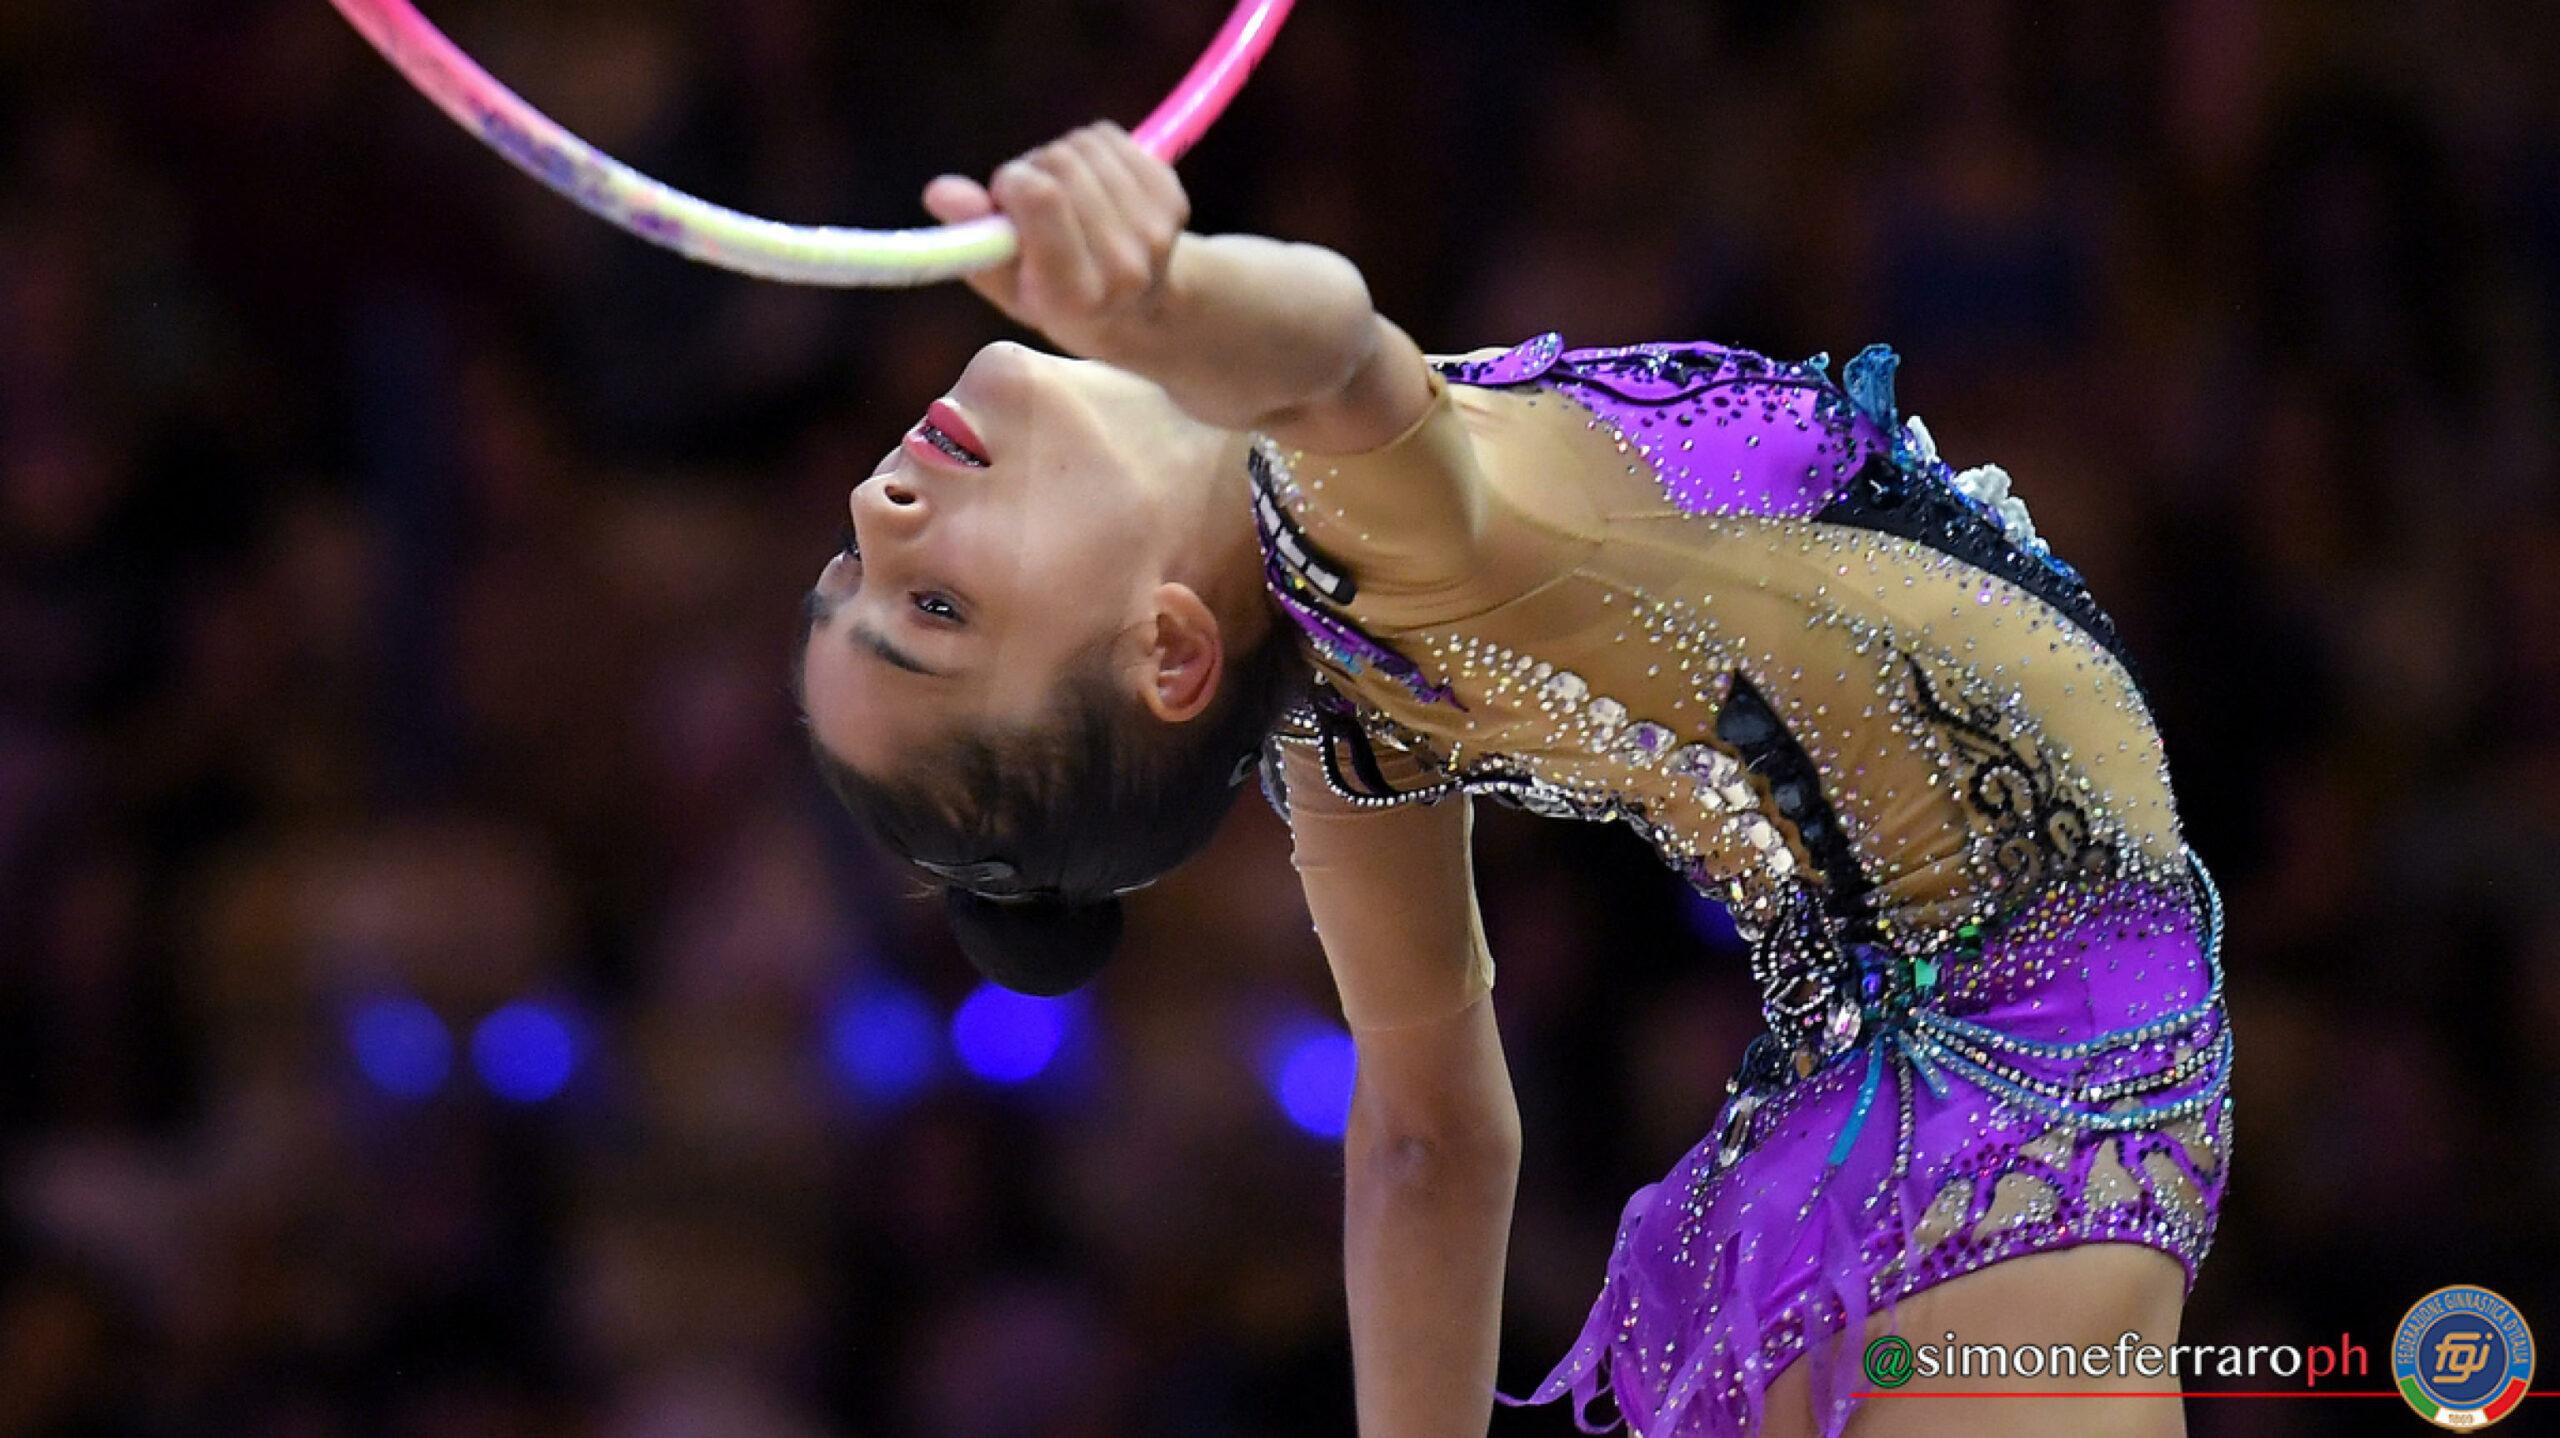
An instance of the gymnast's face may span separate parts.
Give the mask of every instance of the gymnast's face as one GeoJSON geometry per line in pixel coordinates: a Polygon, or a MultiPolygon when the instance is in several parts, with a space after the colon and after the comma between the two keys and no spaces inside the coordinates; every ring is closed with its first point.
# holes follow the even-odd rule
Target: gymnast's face
{"type": "Polygon", "coordinates": [[[1218,560],[1234,563],[1233,529],[1250,541],[1250,513],[1233,487],[1208,482],[1235,452],[1236,437],[1189,419],[1153,383],[1112,367],[998,342],[978,352],[952,389],[849,496],[848,547],[825,566],[809,599],[810,628],[802,659],[802,698],[815,738],[837,761],[885,778],[918,745],[941,735],[1039,725],[1048,718],[1069,666],[1100,662],[1133,699],[1171,721],[1193,716],[1214,696],[1223,643],[1208,601],[1218,560]]]}

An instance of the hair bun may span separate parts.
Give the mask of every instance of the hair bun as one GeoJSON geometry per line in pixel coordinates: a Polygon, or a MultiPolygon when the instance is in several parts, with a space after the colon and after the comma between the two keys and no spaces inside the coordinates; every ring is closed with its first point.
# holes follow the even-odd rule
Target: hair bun
{"type": "Polygon", "coordinates": [[[1115,896],[1091,903],[1070,903],[1047,897],[1002,903],[961,887],[950,886],[944,890],[946,909],[957,940],[972,965],[987,978],[1008,989],[1035,996],[1054,997],[1081,987],[1099,971],[1114,951],[1123,929],[1122,904],[1115,896]]]}

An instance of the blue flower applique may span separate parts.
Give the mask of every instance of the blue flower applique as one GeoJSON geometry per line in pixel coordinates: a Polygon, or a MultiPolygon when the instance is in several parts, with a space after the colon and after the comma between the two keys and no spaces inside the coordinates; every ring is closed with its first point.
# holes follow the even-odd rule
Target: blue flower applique
{"type": "Polygon", "coordinates": [[[1894,394],[1893,375],[1901,360],[1888,345],[1870,344],[1844,366],[1844,386],[1851,406],[1891,436],[1889,458],[1896,468],[1917,482],[1944,482],[1976,512],[1999,529],[2010,542],[2073,584],[2082,582],[2077,571],[2053,555],[2036,530],[2023,499],[2011,492],[2011,475],[1996,463],[1976,466],[1958,473],[1940,457],[1933,437],[1919,416],[1900,417],[1894,394]]]}

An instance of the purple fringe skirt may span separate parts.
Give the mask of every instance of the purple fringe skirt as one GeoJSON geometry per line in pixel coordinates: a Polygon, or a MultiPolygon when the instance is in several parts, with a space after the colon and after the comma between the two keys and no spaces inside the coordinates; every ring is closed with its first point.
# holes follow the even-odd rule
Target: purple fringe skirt
{"type": "Polygon", "coordinates": [[[1626,1204],[1600,1295],[1576,1344],[1530,1396],[1497,1395],[1514,1407],[1573,1395],[1577,1426],[1598,1434],[1617,1425],[1592,1418],[1590,1405],[1607,1392],[1635,1438],[1755,1434],[1770,1384],[1803,1357],[1821,1433],[1836,1436],[1856,1408],[1867,1322],[1904,1298],[2007,1258],[2105,1240],[2146,1244],[2179,1258],[2191,1289],[2223,1193],[2229,1134],[2229,1041],[2219,986],[2220,904],[2200,864],[2185,882],[2057,890],[1987,935],[1979,959],[1950,969],[1934,1002],[1772,1093],[1742,1121],[1738,1156],[1725,1124],[1626,1204]]]}

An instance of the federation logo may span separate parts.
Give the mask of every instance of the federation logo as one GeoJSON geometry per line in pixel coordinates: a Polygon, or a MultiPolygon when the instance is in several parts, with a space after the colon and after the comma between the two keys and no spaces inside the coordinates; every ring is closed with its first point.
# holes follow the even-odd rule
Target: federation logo
{"type": "Polygon", "coordinates": [[[2440,1289],[2420,1300],[2400,1322],[2392,1347],[2392,1367],[2398,1390],[2416,1413],[2439,1427],[2460,1430],[2482,1429],[2508,1416],[2525,1397],[2534,1367],[2533,1336],[2517,1309],[2502,1296],[2478,1286],[2456,1285],[2440,1289]]]}

